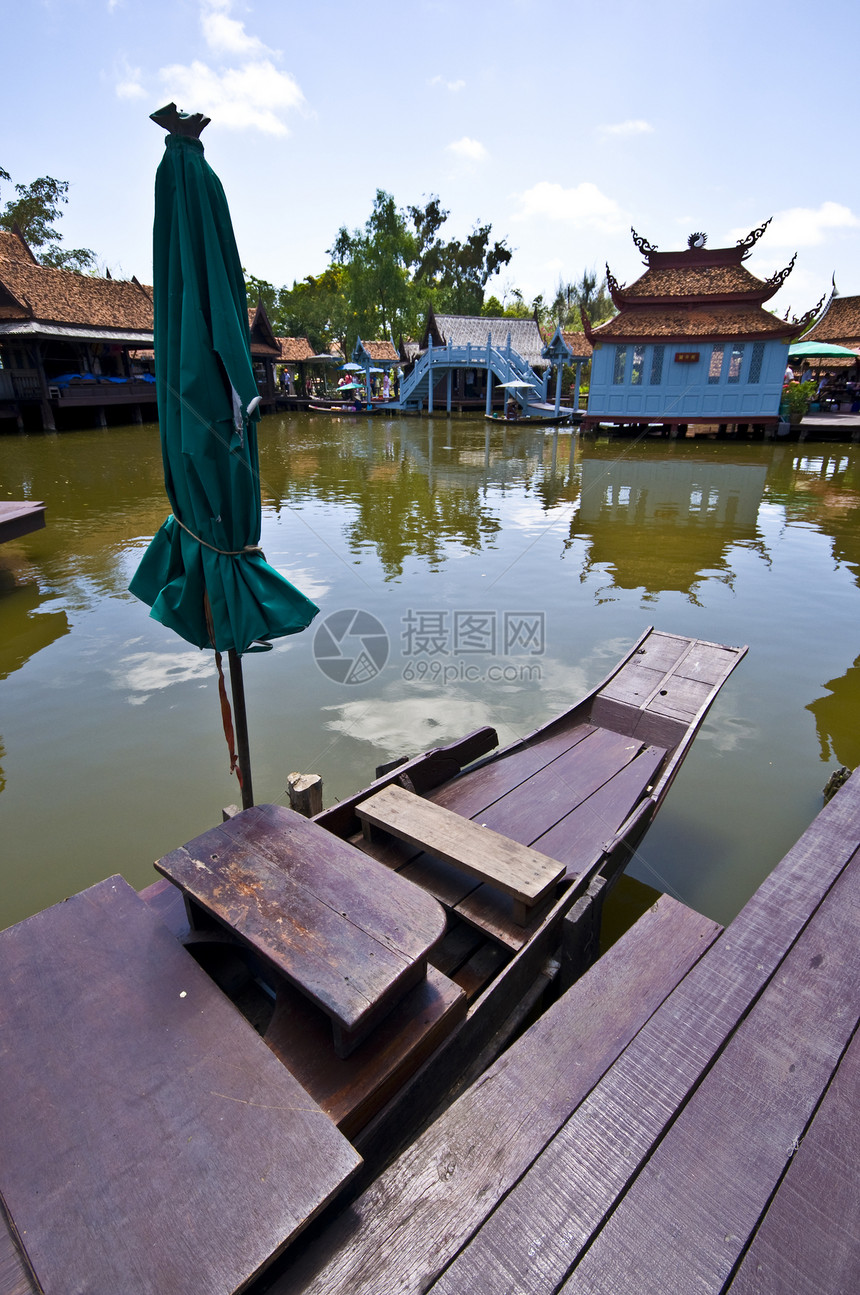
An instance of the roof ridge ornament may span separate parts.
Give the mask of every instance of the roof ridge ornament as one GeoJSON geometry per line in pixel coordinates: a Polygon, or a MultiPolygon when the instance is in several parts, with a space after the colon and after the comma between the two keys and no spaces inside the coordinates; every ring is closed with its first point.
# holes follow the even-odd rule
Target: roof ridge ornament
{"type": "Polygon", "coordinates": [[[620,285],[615,277],[612,273],[607,262],[605,266],[606,274],[606,282],[613,300],[615,300],[615,296],[623,290],[624,285],[620,285]]]}
{"type": "MultiPolygon", "coordinates": [[[[651,244],[643,237],[637,234],[635,229],[631,224],[631,232],[634,243],[642,255],[647,258],[658,250],[656,245],[651,244]]],[[[646,258],[645,264],[649,264],[646,258]]]]}
{"type": "Polygon", "coordinates": [[[770,290],[768,295],[771,296],[781,287],[793,269],[797,255],[796,251],[788,265],[782,270],[771,276],[766,282],[766,287],[770,290]]]}
{"type": "Polygon", "coordinates": [[[756,243],[761,237],[771,222],[774,217],[770,217],[760,226],[754,229],[743,239],[737,241],[736,246],[745,250],[742,259],[746,259],[749,253],[756,243]]]}
{"type": "Polygon", "coordinates": [[[695,231],[688,236],[687,245],[689,250],[699,250],[705,247],[707,240],[707,234],[701,231],[695,231]]]}
{"type": "Polygon", "coordinates": [[[178,110],[174,101],[151,113],[149,118],[162,127],[172,135],[178,135],[195,139],[199,139],[200,135],[211,120],[202,113],[188,113],[178,110]]]}
{"type": "Polygon", "coordinates": [[[826,296],[826,291],[816,305],[799,318],[795,317],[791,321],[785,320],[796,327],[797,332],[805,331],[815,318],[824,304],[826,296]]]}

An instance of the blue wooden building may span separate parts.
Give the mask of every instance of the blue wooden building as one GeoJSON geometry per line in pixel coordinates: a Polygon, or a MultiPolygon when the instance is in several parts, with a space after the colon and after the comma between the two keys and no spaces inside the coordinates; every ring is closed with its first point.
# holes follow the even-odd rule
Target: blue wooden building
{"type": "Polygon", "coordinates": [[[585,332],[593,347],[588,410],[582,425],[584,432],[602,423],[626,427],[660,423],[670,435],[697,428],[736,430],[741,423],[765,432],[776,428],[790,341],[807,328],[821,304],[800,318],[782,320],[763,308],[779,289],[794,266],[794,256],[787,267],[764,282],[754,276],[744,264],[769,221],[730,248],[707,249],[705,234],[692,234],[685,249],[663,253],[632,231],[648,270],[630,286],[619,285],[607,267],[607,277],[617,315],[593,329],[583,313],[585,332]]]}

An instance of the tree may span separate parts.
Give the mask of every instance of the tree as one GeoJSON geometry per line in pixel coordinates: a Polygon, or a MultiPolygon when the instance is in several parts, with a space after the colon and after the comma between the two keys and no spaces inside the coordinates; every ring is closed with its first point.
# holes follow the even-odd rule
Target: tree
{"type": "Polygon", "coordinates": [[[363,230],[349,231],[342,226],[330,252],[334,264],[343,267],[347,274],[350,311],[347,332],[350,347],[359,338],[393,337],[397,332],[413,332],[416,323],[415,294],[410,291],[411,281],[410,270],[415,261],[417,241],[408,227],[405,215],[396,208],[393,197],[381,189],[377,191],[372,210],[363,230]]]}
{"type": "MultiPolygon", "coordinates": [[[[96,254],[88,248],[67,249],[60,246],[61,234],[52,225],[62,217],[61,205],[67,204],[69,183],[46,176],[36,179],[30,185],[18,184],[14,185],[17,198],[8,201],[0,214],[0,227],[11,231],[17,227],[41,264],[55,268],[67,269],[79,273],[95,268],[96,254]]],[[[0,180],[11,182],[9,174],[0,167],[0,180]]]]}
{"type": "Polygon", "coordinates": [[[351,312],[347,292],[347,275],[343,266],[331,265],[319,276],[308,276],[301,282],[294,282],[291,289],[283,288],[278,294],[276,312],[271,321],[288,336],[307,336],[316,354],[328,350],[333,342],[338,342],[345,355],[347,327],[351,312]]]}
{"type": "Polygon", "coordinates": [[[437,234],[450,213],[442,208],[438,196],[432,194],[425,207],[408,207],[408,215],[415,231],[417,250],[415,279],[433,290],[436,305],[454,314],[477,315],[481,313],[486,285],[489,279],[511,260],[512,253],[503,240],[490,244],[492,225],[475,225],[470,235],[462,242],[455,240],[444,242],[437,234]]]}
{"type": "Polygon", "coordinates": [[[278,295],[278,290],[269,282],[248,274],[243,267],[243,273],[245,281],[247,301],[249,309],[254,310],[261,301],[270,320],[274,324],[278,295]]]}

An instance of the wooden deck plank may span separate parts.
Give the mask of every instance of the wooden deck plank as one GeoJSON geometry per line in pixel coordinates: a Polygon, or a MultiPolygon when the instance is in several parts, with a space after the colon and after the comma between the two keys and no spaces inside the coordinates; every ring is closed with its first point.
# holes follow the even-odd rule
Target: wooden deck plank
{"type": "Polygon", "coordinates": [[[425,1291],[477,1229],[491,1206],[516,1183],[545,1145],[718,933],[720,927],[664,897],[561,999],[548,1010],[495,1064],[288,1267],[271,1288],[274,1295],[410,1295],[425,1291]]]}
{"type": "Polygon", "coordinates": [[[502,890],[527,906],[535,905],[546,895],[563,873],[564,867],[554,860],[453,812],[398,787],[391,786],[362,802],[356,809],[362,821],[408,841],[431,854],[502,890]]]}
{"type": "Polygon", "coordinates": [[[305,993],[345,1031],[362,1030],[415,982],[414,967],[422,965],[428,951],[444,932],[445,916],[438,904],[415,886],[295,812],[276,806],[255,806],[161,859],[155,866],[191,896],[200,906],[270,962],[277,972],[305,993]]]}
{"type": "Polygon", "coordinates": [[[860,1154],[860,1036],[858,1032],[846,1051],[810,1127],[802,1138],[777,1193],[728,1289],[735,1295],[839,1295],[849,1295],[857,1289],[860,1272],[860,1195],[856,1189],[860,1154]]]}
{"type": "MultiPolygon", "coordinates": [[[[781,1178],[860,1017],[860,979],[855,938],[860,920],[860,859],[839,878],[761,996],[652,1155],[562,1290],[568,1295],[607,1287],[620,1295],[641,1295],[642,1290],[658,1290],[666,1295],[722,1291],[781,1178]]],[[[593,1115],[602,1121],[617,1120],[614,1137],[624,1143],[631,1122],[613,1100],[593,1115]]],[[[568,1202],[589,1188],[575,1170],[565,1186],[568,1202]]]]}
{"type": "Polygon", "coordinates": [[[24,1257],[14,1236],[12,1227],[5,1215],[2,1199],[0,1196],[0,1295],[41,1295],[38,1285],[31,1274],[24,1257]]]}
{"type": "Polygon", "coordinates": [[[0,501],[0,543],[18,538],[45,527],[45,504],[40,502],[24,501],[0,501]]]}
{"type": "Polygon", "coordinates": [[[147,905],[118,875],[0,933],[0,1092],[0,1189],[45,1295],[82,1290],[138,1295],[198,1290],[232,1292],[263,1267],[356,1170],[360,1158],[147,905]]]}
{"type": "MultiPolygon", "coordinates": [[[[540,1165],[512,1193],[488,1223],[468,1263],[493,1262],[493,1241],[501,1236],[503,1248],[495,1256],[500,1291],[508,1279],[521,1283],[517,1292],[556,1289],[605,1220],[682,1105],[773,976],[810,917],[853,856],[860,831],[860,778],[852,778],[770,875],[720,939],[651,1018],[604,1078],[598,1091],[584,1101],[541,1157],[540,1165]],[[523,1260],[534,1237],[540,1238],[540,1265],[527,1266],[523,1260]]],[[[677,1206],[674,1202],[667,1216],[674,1219],[677,1206]]]]}

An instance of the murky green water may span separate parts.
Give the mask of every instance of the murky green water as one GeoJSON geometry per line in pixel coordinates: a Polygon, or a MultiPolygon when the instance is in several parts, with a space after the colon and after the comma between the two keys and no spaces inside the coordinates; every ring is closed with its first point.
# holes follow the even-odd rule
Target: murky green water
{"type": "MultiPolygon", "coordinates": [[[[749,647],[749,654],[722,691],[631,871],[719,920],[728,921],[815,815],[829,770],[860,762],[860,446],[580,441],[568,434],[488,427],[483,421],[331,419],[292,415],[265,419],[261,431],[263,541],[268,559],[322,607],[311,630],[245,662],[255,793],[258,801],[284,801],[287,774],[296,769],[323,774],[327,804],[366,783],[377,765],[493,723],[508,742],[566,706],[597,681],[647,625],[749,647]],[[383,670],[362,682],[338,683],[314,659],[315,628],[325,616],[352,608],[381,621],[391,648],[383,670]]],[[[166,514],[157,428],[0,437],[0,497],[46,501],[47,529],[0,548],[0,925],[5,925],[117,871],[138,887],[153,879],[152,860],[218,821],[221,806],[240,798],[229,773],[212,659],[157,625],[126,588],[145,545],[166,514]]],[[[373,663],[346,642],[358,675],[373,675],[373,663]]]]}

